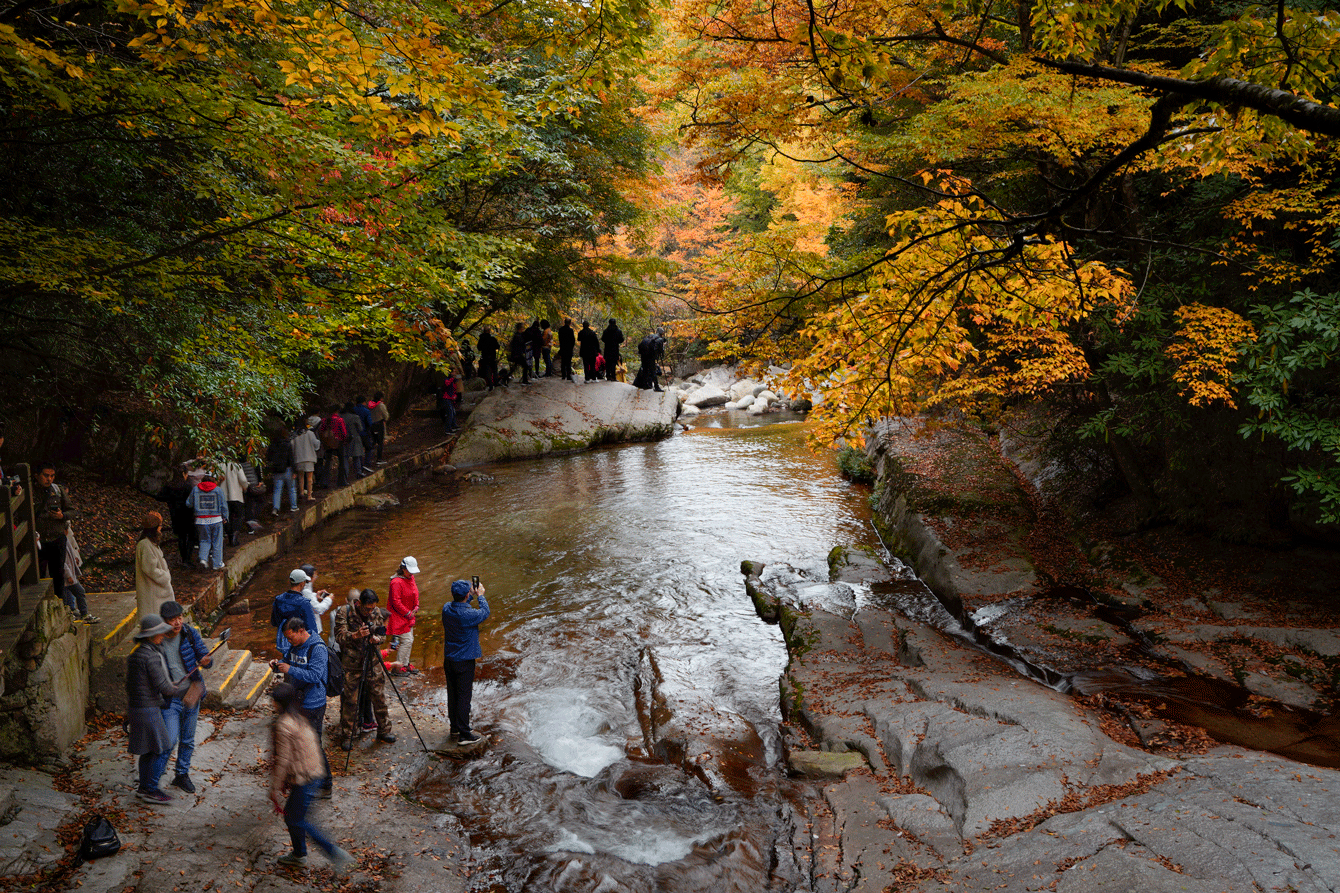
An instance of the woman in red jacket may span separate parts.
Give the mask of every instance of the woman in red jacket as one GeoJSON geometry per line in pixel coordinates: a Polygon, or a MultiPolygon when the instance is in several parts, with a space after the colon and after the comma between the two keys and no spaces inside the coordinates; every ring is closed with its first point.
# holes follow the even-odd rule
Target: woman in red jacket
{"type": "Polygon", "coordinates": [[[411,653],[414,637],[413,630],[419,605],[419,591],[414,576],[420,571],[415,558],[407,556],[402,561],[395,575],[391,578],[388,602],[389,617],[386,631],[398,641],[396,660],[401,666],[395,675],[403,675],[416,671],[411,662],[411,653]]]}

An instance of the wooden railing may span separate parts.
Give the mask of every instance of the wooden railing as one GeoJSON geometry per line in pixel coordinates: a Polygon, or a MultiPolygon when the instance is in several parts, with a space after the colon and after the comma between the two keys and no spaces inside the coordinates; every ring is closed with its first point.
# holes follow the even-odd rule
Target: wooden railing
{"type": "Polygon", "coordinates": [[[33,494],[29,465],[17,465],[3,482],[3,491],[0,495],[0,504],[3,508],[2,530],[0,530],[0,616],[15,616],[21,613],[20,588],[38,583],[39,577],[33,494]]]}

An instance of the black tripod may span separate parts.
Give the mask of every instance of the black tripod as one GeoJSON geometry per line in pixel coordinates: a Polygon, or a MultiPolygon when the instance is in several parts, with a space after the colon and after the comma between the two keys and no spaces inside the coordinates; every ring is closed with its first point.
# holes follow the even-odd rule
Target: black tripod
{"type": "Polygon", "coordinates": [[[365,642],[358,689],[358,700],[354,723],[355,727],[350,730],[349,738],[350,746],[346,753],[345,773],[347,773],[352,753],[352,743],[364,733],[362,726],[364,717],[369,707],[370,692],[368,679],[374,661],[385,676],[403,709],[419,741],[424,752],[429,752],[410,711],[393,677],[383,664],[378,648],[370,642],[365,642]]]}

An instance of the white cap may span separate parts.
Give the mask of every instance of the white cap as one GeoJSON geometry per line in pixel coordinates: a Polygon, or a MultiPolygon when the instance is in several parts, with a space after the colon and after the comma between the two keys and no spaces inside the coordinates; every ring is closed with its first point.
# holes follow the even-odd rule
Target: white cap
{"type": "Polygon", "coordinates": [[[300,569],[295,569],[290,572],[289,579],[291,583],[302,583],[309,582],[311,579],[307,573],[300,569]]]}
{"type": "Polygon", "coordinates": [[[406,556],[402,561],[402,566],[412,575],[419,573],[419,568],[416,559],[410,556],[406,556]]]}

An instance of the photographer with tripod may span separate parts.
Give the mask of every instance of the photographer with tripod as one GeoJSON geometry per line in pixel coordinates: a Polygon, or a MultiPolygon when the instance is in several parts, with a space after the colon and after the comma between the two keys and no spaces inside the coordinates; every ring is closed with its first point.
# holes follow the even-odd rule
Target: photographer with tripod
{"type": "Polygon", "coordinates": [[[355,735],[361,731],[362,706],[370,700],[377,725],[377,741],[394,744],[396,736],[392,734],[385,693],[385,675],[379,649],[387,634],[388,612],[378,606],[378,596],[372,589],[363,589],[356,604],[342,607],[337,611],[333,624],[333,633],[339,644],[345,681],[341,702],[340,736],[342,750],[351,751],[355,735]]]}

